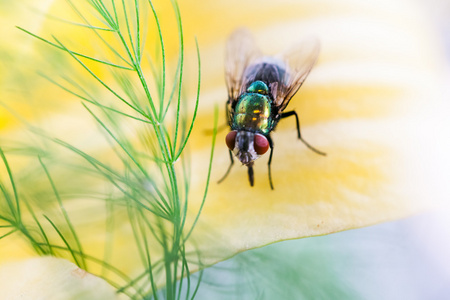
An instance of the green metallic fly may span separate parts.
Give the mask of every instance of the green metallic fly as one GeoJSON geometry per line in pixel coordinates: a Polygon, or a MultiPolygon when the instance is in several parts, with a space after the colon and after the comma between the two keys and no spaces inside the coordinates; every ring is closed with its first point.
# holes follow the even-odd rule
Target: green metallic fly
{"type": "Polygon", "coordinates": [[[226,141],[229,151],[231,162],[226,173],[219,183],[227,177],[234,163],[233,152],[242,164],[247,166],[250,185],[254,186],[253,162],[270,149],[270,154],[268,162],[268,170],[270,186],[274,190],[271,173],[271,166],[274,143],[269,133],[274,130],[280,119],[295,115],[298,137],[307,147],[316,153],[322,155],[326,154],[314,148],[301,137],[298,114],[294,111],[283,112],[289,102],[301,86],[310,72],[317,59],[319,51],[319,44],[317,40],[308,40],[298,44],[277,56],[265,56],[260,52],[248,30],[244,29],[237,29],[229,38],[226,50],[225,71],[228,94],[228,100],[226,104],[226,110],[228,123],[232,131],[227,134],[226,141]]]}

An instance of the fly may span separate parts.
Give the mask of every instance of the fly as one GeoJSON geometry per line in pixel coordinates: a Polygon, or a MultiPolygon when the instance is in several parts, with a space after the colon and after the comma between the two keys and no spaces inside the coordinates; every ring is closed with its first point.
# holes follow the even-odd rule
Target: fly
{"type": "Polygon", "coordinates": [[[299,118],[295,111],[284,111],[292,97],[294,96],[305,80],[317,59],[319,51],[319,44],[317,40],[310,40],[300,43],[279,55],[271,57],[262,55],[248,30],[240,29],[232,34],[228,41],[226,50],[225,71],[226,82],[228,91],[228,98],[226,105],[227,120],[231,130],[226,137],[226,143],[228,147],[231,162],[227,171],[219,183],[227,177],[234,163],[233,155],[237,157],[242,164],[247,166],[250,185],[254,186],[254,176],[253,169],[254,161],[270,149],[268,164],[268,171],[270,187],[274,190],[271,173],[271,166],[274,144],[270,135],[280,120],[295,115],[298,138],[311,150],[320,155],[327,155],[309,144],[301,137],[299,118]]]}

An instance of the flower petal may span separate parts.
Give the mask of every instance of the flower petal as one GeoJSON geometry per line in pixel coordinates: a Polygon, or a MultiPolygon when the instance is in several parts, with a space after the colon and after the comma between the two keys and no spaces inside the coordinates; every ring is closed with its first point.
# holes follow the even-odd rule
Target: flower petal
{"type": "Polygon", "coordinates": [[[79,268],[74,264],[63,259],[48,257],[35,258],[17,262],[4,264],[0,265],[0,282],[2,293],[2,298],[11,300],[26,299],[44,300],[59,299],[73,300],[78,299],[104,300],[105,299],[119,299],[113,287],[103,280],[79,268]]]}
{"type": "MultiPolygon", "coordinates": [[[[442,178],[448,178],[448,163],[444,158],[448,144],[445,139],[435,128],[450,128],[441,107],[448,107],[443,96],[443,58],[431,28],[417,7],[407,2],[384,2],[324,1],[314,4],[298,1],[288,11],[311,12],[313,4],[316,9],[309,17],[280,19],[266,13],[260,5],[253,5],[254,13],[241,23],[254,25],[254,18],[264,16],[265,25],[253,30],[263,50],[269,53],[281,45],[288,46],[302,36],[316,34],[322,43],[319,61],[298,93],[286,109],[294,109],[299,113],[303,138],[315,147],[327,153],[326,157],[315,154],[296,138],[295,120],[283,119],[272,136],[275,144],[271,168],[275,191],[270,190],[266,155],[255,163],[255,187],[249,187],[246,167],[236,162],[227,179],[219,185],[212,183],[201,219],[203,228],[199,235],[212,231],[220,242],[219,249],[232,249],[229,254],[283,240],[326,234],[404,217],[430,208],[449,194],[442,178]],[[391,11],[402,11],[401,16],[391,11]],[[430,200],[432,190],[434,200],[430,200]]],[[[215,82],[208,85],[202,97],[210,98],[203,107],[203,116],[197,124],[199,130],[211,126],[207,116],[215,100],[223,103],[227,93],[215,82]]],[[[217,146],[212,180],[218,180],[226,171],[229,159],[225,142],[217,146]]],[[[198,171],[207,167],[202,161],[208,151],[206,147],[196,149],[193,164],[198,171]]],[[[208,70],[221,67],[212,50],[202,54],[208,70]]],[[[200,199],[200,190],[192,198],[200,199]]],[[[218,136],[219,143],[226,133],[218,136]]]]}

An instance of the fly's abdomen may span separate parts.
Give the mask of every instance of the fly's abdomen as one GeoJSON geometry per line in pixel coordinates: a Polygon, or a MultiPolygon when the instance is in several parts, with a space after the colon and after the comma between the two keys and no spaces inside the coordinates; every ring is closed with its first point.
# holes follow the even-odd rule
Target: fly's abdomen
{"type": "Polygon", "coordinates": [[[269,132],[271,128],[272,122],[271,117],[271,105],[270,100],[268,96],[256,93],[246,93],[241,96],[235,108],[234,122],[233,126],[235,130],[242,130],[246,131],[259,132],[265,134],[269,132]]]}

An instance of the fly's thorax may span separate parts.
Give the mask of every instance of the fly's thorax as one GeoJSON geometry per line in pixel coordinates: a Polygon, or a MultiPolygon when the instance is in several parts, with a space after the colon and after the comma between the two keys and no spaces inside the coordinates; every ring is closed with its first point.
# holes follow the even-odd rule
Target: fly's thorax
{"type": "Polygon", "coordinates": [[[248,87],[247,92],[241,95],[235,108],[233,129],[240,130],[259,132],[266,134],[271,130],[272,123],[271,112],[271,104],[272,102],[268,94],[268,88],[266,84],[260,81],[256,81],[248,87]]]}

